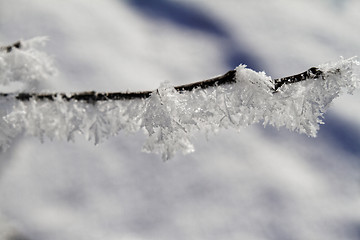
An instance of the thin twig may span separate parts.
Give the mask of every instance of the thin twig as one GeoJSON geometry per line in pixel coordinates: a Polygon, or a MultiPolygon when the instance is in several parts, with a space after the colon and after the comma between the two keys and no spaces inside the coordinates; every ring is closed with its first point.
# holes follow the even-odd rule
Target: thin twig
{"type": "MultiPolygon", "coordinates": [[[[22,101],[28,101],[31,99],[35,99],[40,101],[45,100],[53,101],[58,98],[68,101],[76,100],[77,101],[83,101],[91,103],[94,103],[98,101],[117,100],[145,99],[151,96],[152,91],[128,92],[98,92],[93,91],[89,92],[82,92],[69,94],[65,93],[21,93],[17,94],[5,93],[0,93],[0,97],[15,96],[16,99],[22,101]]],[[[232,84],[236,82],[236,70],[231,70],[223,75],[209,79],[184,85],[176,86],[173,88],[180,93],[188,92],[197,89],[203,89],[228,84],[232,84]]],[[[273,91],[276,92],[279,88],[285,84],[290,84],[310,79],[325,78],[325,73],[316,67],[313,67],[308,70],[299,74],[294,75],[277,79],[274,79],[274,86],[273,91]]],[[[0,51],[11,52],[14,48],[21,49],[22,45],[20,41],[8,46],[0,47],[0,51]]]]}
{"type": "Polygon", "coordinates": [[[275,91],[281,87],[282,85],[287,84],[294,83],[302,81],[309,79],[313,79],[323,77],[324,79],[324,72],[319,69],[315,67],[313,67],[308,70],[302,73],[295,75],[282,78],[278,79],[274,79],[274,89],[275,91]]]}

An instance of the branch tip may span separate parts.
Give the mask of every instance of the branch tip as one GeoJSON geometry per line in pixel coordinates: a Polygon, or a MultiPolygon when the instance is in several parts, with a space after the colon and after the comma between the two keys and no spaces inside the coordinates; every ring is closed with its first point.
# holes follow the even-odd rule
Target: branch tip
{"type": "Polygon", "coordinates": [[[18,49],[22,48],[22,44],[21,41],[18,41],[10,45],[6,46],[0,47],[0,52],[3,51],[7,53],[10,53],[13,49],[14,48],[18,49]]]}

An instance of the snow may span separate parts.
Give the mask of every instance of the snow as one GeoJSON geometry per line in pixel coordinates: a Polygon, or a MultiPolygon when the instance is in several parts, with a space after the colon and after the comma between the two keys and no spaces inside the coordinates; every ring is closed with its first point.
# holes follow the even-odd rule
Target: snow
{"type": "MultiPolygon", "coordinates": [[[[178,154],[170,161],[163,163],[157,155],[142,153],[139,148],[145,140],[143,133],[121,134],[95,146],[75,136],[75,142],[57,141],[41,143],[32,137],[16,139],[6,153],[1,155],[0,205],[5,219],[31,239],[301,239],[357,239],[359,235],[359,125],[356,103],[359,99],[359,90],[352,95],[343,95],[334,101],[328,112],[316,138],[253,124],[237,134],[233,129],[221,130],[207,141],[202,134],[195,134],[193,141],[196,151],[185,156],[178,154]]],[[[175,85],[206,79],[225,72],[242,63],[257,71],[265,70],[267,74],[275,78],[298,73],[324,62],[359,55],[359,38],[355,29],[359,28],[359,1],[305,1],[293,2],[277,0],[272,2],[258,1],[241,2],[234,0],[220,2],[199,0],[165,1],[151,1],[153,7],[175,6],[191,16],[201,11],[201,21],[216,23],[222,32],[190,27],[171,20],[171,16],[155,18],[125,1],[65,1],[0,1],[0,37],[3,44],[46,34],[50,39],[44,51],[54,56],[60,75],[46,89],[66,92],[90,90],[109,91],[155,89],[165,80],[169,80],[175,85]]]]}

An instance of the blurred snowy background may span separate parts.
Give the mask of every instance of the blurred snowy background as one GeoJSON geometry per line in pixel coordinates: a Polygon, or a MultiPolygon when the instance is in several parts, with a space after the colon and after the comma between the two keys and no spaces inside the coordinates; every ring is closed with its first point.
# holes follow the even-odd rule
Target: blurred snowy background
{"type": "MultiPolygon", "coordinates": [[[[354,94],[338,98],[326,116],[317,138],[312,139],[286,130],[257,125],[244,129],[239,133],[224,130],[207,138],[200,134],[195,142],[196,152],[187,156],[179,155],[167,162],[162,162],[159,156],[140,152],[144,137],[141,133],[133,135],[120,134],[97,146],[80,138],[74,143],[44,141],[43,145],[37,138],[19,138],[9,151],[0,155],[0,239],[56,240],[129,239],[173,239],[245,239],[249,240],[268,239],[286,240],[291,239],[360,239],[360,90],[354,94]]],[[[249,1],[231,0],[108,0],[96,1],[74,0],[70,1],[40,0],[0,0],[0,41],[4,44],[37,36],[49,36],[50,40],[44,51],[53,55],[60,74],[46,85],[46,90],[70,92],[88,90],[108,91],[149,90],[157,88],[162,81],[169,80],[176,84],[190,83],[222,74],[242,63],[255,70],[263,70],[274,78],[295,74],[322,63],[360,54],[360,2],[356,0],[249,1]]]]}

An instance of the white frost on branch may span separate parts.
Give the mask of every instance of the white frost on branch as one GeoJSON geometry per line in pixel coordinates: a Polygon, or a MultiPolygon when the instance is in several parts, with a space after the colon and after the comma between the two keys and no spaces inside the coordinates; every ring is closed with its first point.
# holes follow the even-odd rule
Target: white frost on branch
{"type": "MultiPolygon", "coordinates": [[[[72,100],[68,101],[58,97],[54,101],[30,99],[29,101],[18,101],[14,95],[1,98],[3,119],[0,125],[1,135],[0,146],[6,146],[13,135],[23,132],[29,135],[39,137],[42,141],[46,138],[73,141],[76,134],[81,134],[96,144],[110,136],[117,135],[120,131],[133,132],[143,130],[148,137],[143,149],[144,151],[157,153],[162,155],[163,159],[170,159],[178,150],[186,154],[195,150],[191,142],[193,134],[198,131],[208,131],[215,132],[222,128],[232,128],[238,130],[245,126],[260,122],[278,127],[284,126],[289,129],[315,137],[323,116],[332,101],[345,89],[351,93],[359,84],[359,77],[354,71],[359,62],[355,58],[351,58],[332,63],[324,64],[317,67],[325,74],[321,77],[291,84],[285,84],[275,92],[273,80],[263,72],[258,73],[241,65],[236,68],[236,79],[235,83],[200,89],[179,93],[170,83],[164,83],[146,99],[118,100],[99,101],[92,103],[72,100]]],[[[40,72],[36,76],[45,76],[41,67],[36,69],[40,72]]],[[[23,72],[27,80],[27,72],[23,72]]]]}
{"type": "Polygon", "coordinates": [[[40,46],[44,46],[48,39],[45,37],[38,37],[25,41],[21,41],[21,49],[13,47],[10,52],[0,51],[0,84],[2,88],[1,92],[4,92],[4,87],[10,88],[12,92],[29,91],[38,90],[40,84],[48,81],[50,77],[56,73],[52,60],[48,55],[36,49],[40,46]]]}
{"type": "Polygon", "coordinates": [[[359,62],[354,58],[345,59],[332,63],[323,64],[317,67],[326,75],[316,79],[311,79],[292,84],[284,85],[280,88],[278,93],[275,94],[265,102],[266,107],[268,110],[263,113],[264,121],[264,125],[269,124],[278,127],[284,126],[291,130],[306,134],[309,136],[315,137],[319,128],[319,124],[323,124],[322,118],[324,114],[330,106],[331,102],[344,91],[351,94],[355,89],[359,87],[359,83],[360,79],[358,73],[354,72],[359,70],[359,62]]]}
{"type": "MultiPolygon", "coordinates": [[[[33,91],[38,90],[41,84],[45,82],[56,73],[56,69],[54,68],[52,59],[45,53],[36,49],[40,46],[44,46],[47,40],[47,37],[37,37],[26,41],[21,41],[21,50],[15,47],[11,48],[11,52],[4,51],[0,51],[0,79],[1,93],[4,93],[8,91],[14,92],[33,91]]],[[[13,139],[15,137],[19,134],[20,130],[16,128],[14,128],[12,124],[5,120],[5,117],[15,109],[15,103],[14,99],[2,97],[0,101],[1,106],[0,111],[0,151],[4,151],[10,146],[13,139]]]]}

